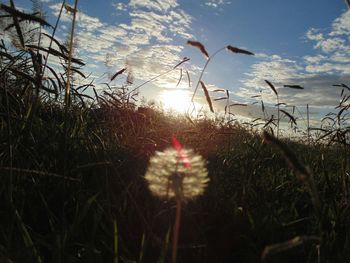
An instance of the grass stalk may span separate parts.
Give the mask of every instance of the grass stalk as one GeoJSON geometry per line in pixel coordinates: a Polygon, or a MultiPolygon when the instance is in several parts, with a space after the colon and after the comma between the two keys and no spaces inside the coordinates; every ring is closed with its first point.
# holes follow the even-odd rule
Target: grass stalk
{"type": "Polygon", "coordinates": [[[118,229],[117,222],[114,218],[113,222],[114,234],[114,263],[118,263],[118,229]]]}
{"type": "Polygon", "coordinates": [[[172,263],[176,263],[177,257],[177,250],[178,244],[179,234],[181,219],[181,210],[182,202],[181,197],[177,197],[176,202],[176,214],[174,228],[173,238],[172,257],[172,263]]]}
{"type": "Polygon", "coordinates": [[[194,98],[198,89],[200,83],[203,77],[205,71],[210,61],[221,51],[226,49],[226,47],[222,47],[224,48],[221,48],[215,52],[210,56],[208,58],[205,64],[197,81],[197,83],[191,99],[191,102],[195,110],[194,99],[194,98]]]}
{"type": "Polygon", "coordinates": [[[145,232],[142,236],[141,244],[140,248],[140,252],[139,256],[138,263],[142,263],[144,258],[145,248],[145,232]]]}
{"type": "Polygon", "coordinates": [[[71,68],[73,49],[73,43],[74,39],[75,25],[77,9],[78,0],[75,0],[74,4],[74,8],[72,24],[70,35],[69,50],[68,61],[67,70],[66,75],[67,73],[67,78],[65,94],[65,103],[66,111],[69,106],[70,102],[70,91],[71,85],[70,80],[71,68]]]}
{"type": "Polygon", "coordinates": [[[310,145],[310,126],[309,111],[309,105],[308,103],[306,107],[307,109],[307,137],[308,145],[310,145]]]}
{"type": "Polygon", "coordinates": [[[145,81],[139,85],[132,89],[124,95],[120,98],[122,99],[124,99],[126,98],[131,94],[137,90],[141,87],[163,76],[168,74],[179,67],[182,64],[188,61],[189,59],[185,57],[183,60],[176,65],[170,69],[153,77],[146,81],[145,81]]]}
{"type": "Polygon", "coordinates": [[[78,0],[75,0],[74,4],[74,8],[72,24],[70,35],[69,52],[68,58],[67,73],[66,71],[67,78],[65,92],[65,104],[64,125],[64,168],[63,175],[66,176],[67,171],[67,156],[68,148],[67,150],[68,145],[67,141],[68,133],[68,115],[70,104],[70,91],[71,85],[70,80],[71,70],[71,66],[73,50],[73,43],[75,27],[76,16],[77,10],[78,0]]]}
{"type": "Polygon", "coordinates": [[[276,94],[277,102],[277,138],[279,138],[280,124],[280,105],[279,98],[278,94],[276,94]]]}
{"type": "MultiPolygon", "coordinates": [[[[74,8],[72,24],[70,35],[69,51],[68,58],[68,62],[66,74],[67,78],[65,90],[64,116],[63,139],[63,176],[66,177],[67,175],[68,163],[67,165],[68,159],[68,130],[69,120],[70,96],[70,88],[71,84],[70,82],[71,72],[71,68],[73,49],[73,43],[75,27],[76,16],[77,10],[78,0],[75,0],[74,4],[74,8]]],[[[66,241],[64,237],[65,235],[66,221],[65,216],[66,218],[65,203],[67,202],[66,198],[67,192],[66,186],[66,182],[63,182],[61,216],[62,217],[60,247],[61,245],[60,256],[60,262],[64,262],[65,245],[66,241]]]]}
{"type": "Polygon", "coordinates": [[[12,132],[12,127],[10,113],[10,104],[9,100],[6,86],[5,85],[4,89],[6,104],[6,115],[8,124],[7,127],[8,144],[9,158],[9,165],[11,169],[9,172],[10,172],[9,183],[8,188],[9,192],[9,196],[8,197],[11,204],[13,201],[13,170],[12,172],[13,164],[13,151],[12,132]]]}
{"type": "Polygon", "coordinates": [[[15,207],[13,203],[11,203],[11,207],[15,218],[22,235],[22,238],[26,247],[29,249],[31,249],[31,251],[33,255],[34,262],[41,263],[42,263],[42,261],[37,250],[33,241],[26,226],[25,225],[18,211],[15,207]]]}
{"type": "MultiPolygon", "coordinates": [[[[63,8],[65,4],[65,2],[67,1],[63,0],[60,9],[59,14],[58,16],[54,27],[53,30],[49,44],[48,51],[52,46],[53,40],[56,33],[57,27],[58,29],[58,24],[60,20],[62,14],[63,8]]],[[[47,52],[43,68],[42,72],[42,76],[44,76],[44,75],[46,68],[48,60],[50,53],[51,52],[47,52]]]]}

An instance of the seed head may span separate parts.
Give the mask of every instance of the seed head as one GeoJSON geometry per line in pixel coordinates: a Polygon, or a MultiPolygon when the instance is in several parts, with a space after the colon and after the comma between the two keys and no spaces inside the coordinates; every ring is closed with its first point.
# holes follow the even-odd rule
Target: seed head
{"type": "Polygon", "coordinates": [[[192,199],[203,193],[206,186],[209,180],[205,162],[202,156],[194,153],[193,150],[187,149],[182,149],[182,153],[181,156],[175,148],[169,148],[162,152],[156,152],[154,156],[151,157],[149,166],[145,176],[149,186],[149,188],[153,194],[161,198],[171,198],[192,199]],[[190,165],[185,164],[183,156],[186,156],[186,161],[190,165]]]}

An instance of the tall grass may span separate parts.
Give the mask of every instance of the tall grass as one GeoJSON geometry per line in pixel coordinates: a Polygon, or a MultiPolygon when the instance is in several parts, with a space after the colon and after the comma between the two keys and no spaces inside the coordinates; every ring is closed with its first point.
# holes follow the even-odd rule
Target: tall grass
{"type": "MultiPolygon", "coordinates": [[[[140,87],[131,83],[114,91],[108,89],[92,98],[81,92],[82,88],[60,76],[60,69],[54,68],[49,61],[40,63],[40,55],[60,57],[63,64],[70,60],[75,65],[84,65],[82,61],[70,54],[69,50],[52,35],[53,47],[44,47],[37,43],[29,43],[24,36],[26,23],[48,27],[46,22],[33,15],[17,11],[12,0],[9,6],[1,4],[2,19],[7,19],[5,34],[11,30],[12,42],[1,41],[0,54],[0,262],[171,262],[173,218],[177,215],[173,202],[158,199],[151,194],[144,176],[149,166],[149,159],[157,151],[162,151],[171,145],[173,133],[185,147],[193,149],[209,162],[207,166],[210,182],[203,195],[194,202],[190,201],[181,207],[181,228],[178,228],[177,262],[310,262],[345,262],[350,257],[349,204],[350,171],[348,113],[348,86],[341,84],[341,101],[335,114],[325,117],[330,125],[324,124],[308,145],[287,139],[280,135],[278,139],[265,133],[265,144],[260,130],[249,129],[237,121],[228,123],[225,119],[205,117],[199,118],[169,115],[151,105],[135,105],[133,95],[140,87]],[[69,85],[72,98],[68,111],[64,99],[69,85]],[[67,151],[61,151],[67,134],[67,151]]],[[[297,119],[289,112],[280,110],[293,124],[297,119]]],[[[227,45],[228,51],[246,54],[243,50],[227,45]]],[[[180,68],[181,64],[187,62],[187,57],[168,71],[180,68]]],[[[201,46],[191,43],[203,53],[201,46]]],[[[208,91],[208,101],[213,99],[208,91]]]]}

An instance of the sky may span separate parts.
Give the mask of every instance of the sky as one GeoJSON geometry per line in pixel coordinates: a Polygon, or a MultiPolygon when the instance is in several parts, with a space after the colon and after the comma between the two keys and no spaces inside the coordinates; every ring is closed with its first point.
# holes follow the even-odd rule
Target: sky
{"type": "MultiPolygon", "coordinates": [[[[145,96],[148,100],[160,101],[166,97],[180,99],[179,90],[187,97],[191,96],[206,60],[198,49],[186,44],[187,40],[199,41],[203,44],[210,55],[221,48],[230,45],[251,51],[256,55],[233,54],[225,49],[212,58],[202,78],[209,90],[221,89],[229,91],[231,102],[252,104],[255,99],[251,97],[260,93],[267,107],[276,104],[276,97],[264,80],[269,80],[277,89],[281,102],[299,107],[301,119],[306,109],[306,103],[310,105],[312,119],[316,122],[339,102],[341,89],[331,85],[343,83],[350,85],[350,12],[344,0],[264,0],[117,0],[94,1],[80,0],[78,6],[76,36],[77,41],[76,54],[86,62],[85,72],[89,72],[99,88],[103,90],[102,82],[109,82],[108,77],[126,66],[133,74],[136,86],[172,68],[186,56],[191,59],[180,66],[183,70],[183,77],[179,85],[180,68],[176,69],[139,89],[141,96],[145,96]],[[282,86],[291,84],[303,86],[304,90],[287,89],[282,86]],[[190,87],[187,77],[186,70],[190,77],[190,87]]],[[[48,21],[54,25],[62,2],[54,0],[41,0],[48,21]]],[[[235,107],[236,114],[252,118],[261,116],[260,107],[256,104],[248,107],[235,107]]],[[[71,26],[71,15],[65,11],[60,22],[57,37],[63,40],[71,26]]],[[[30,10],[32,6],[31,0],[16,0],[16,4],[23,9],[30,10]]],[[[206,108],[205,98],[200,90],[195,99],[206,108]]],[[[124,84],[125,76],[121,76],[109,84],[117,86],[124,84]]],[[[216,112],[222,110],[224,101],[214,104],[216,112]]],[[[224,93],[210,92],[211,98],[222,97],[224,93]]],[[[73,6],[74,1],[67,1],[73,6]]]]}

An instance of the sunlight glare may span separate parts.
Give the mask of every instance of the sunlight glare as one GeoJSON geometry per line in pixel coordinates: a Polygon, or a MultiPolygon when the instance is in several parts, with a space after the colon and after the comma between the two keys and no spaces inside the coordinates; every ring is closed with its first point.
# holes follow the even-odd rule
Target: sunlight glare
{"type": "Polygon", "coordinates": [[[173,90],[165,89],[160,95],[160,101],[165,109],[168,110],[176,111],[178,113],[184,113],[188,110],[190,105],[191,105],[191,95],[189,91],[187,90],[181,89],[173,90]]]}

